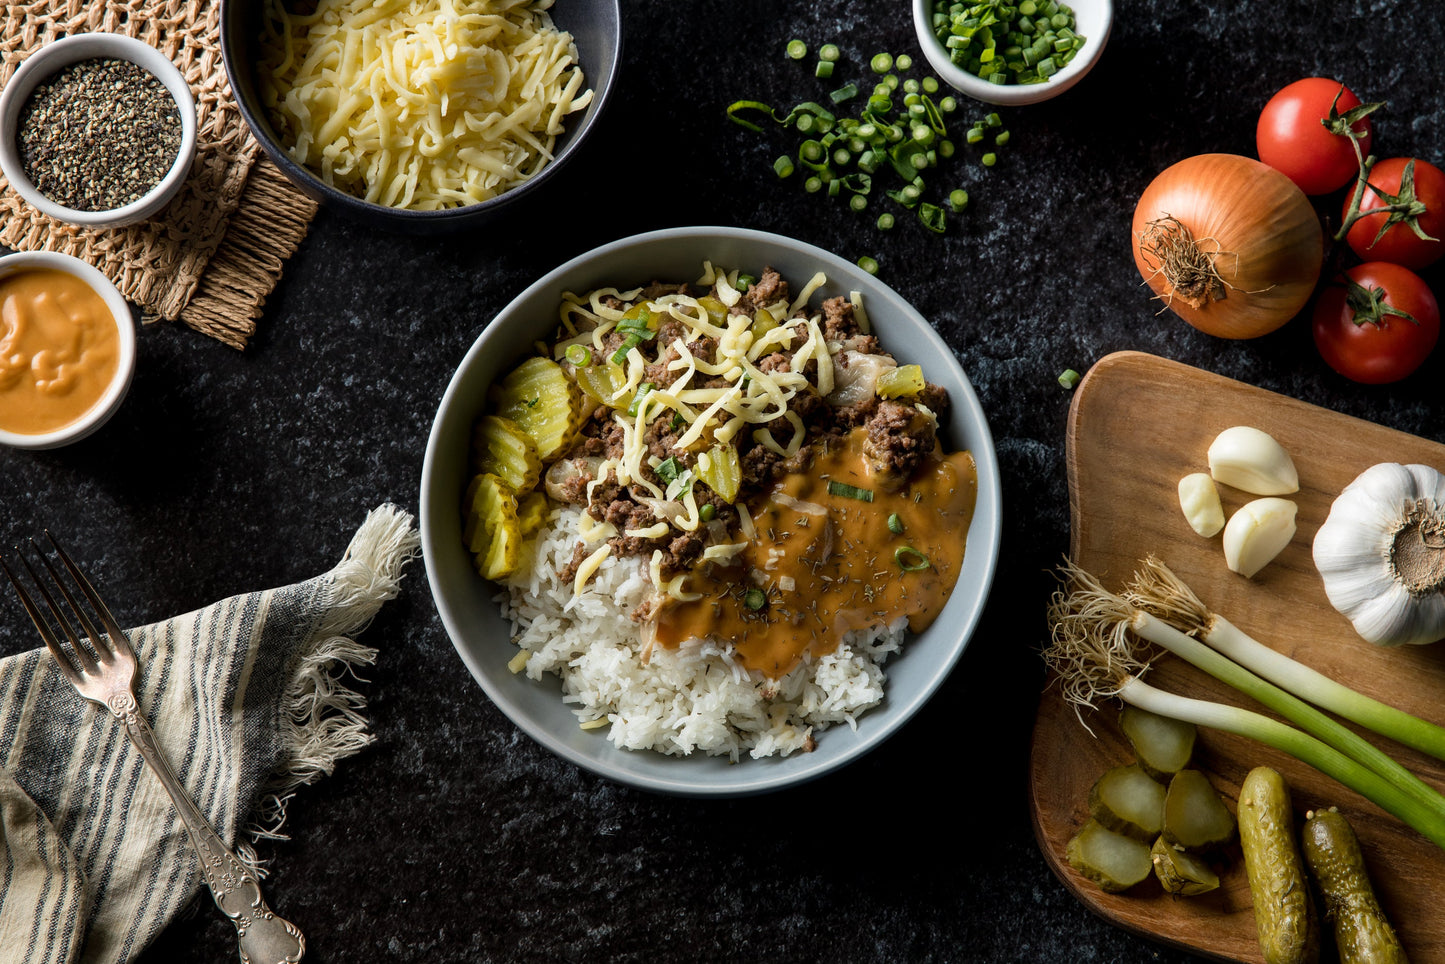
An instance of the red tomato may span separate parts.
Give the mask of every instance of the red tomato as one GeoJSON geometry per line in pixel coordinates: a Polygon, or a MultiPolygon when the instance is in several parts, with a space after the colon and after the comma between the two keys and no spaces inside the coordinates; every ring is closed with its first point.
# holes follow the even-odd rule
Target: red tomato
{"type": "MultiPolygon", "coordinates": [[[[1257,129],[1257,147],[1259,160],[1285,174],[1308,195],[1324,194],[1336,190],[1358,176],[1359,164],[1349,138],[1329,131],[1320,121],[1329,119],[1332,103],[1340,116],[1361,103],[1354,94],[1338,82],[1327,78],[1307,78],[1288,85],[1273,96],[1260,114],[1257,129]]],[[[1362,117],[1351,128],[1362,134],[1359,144],[1363,156],[1368,155],[1371,142],[1371,125],[1368,117],[1362,117]]]]}
{"type": "Polygon", "coordinates": [[[1353,267],[1325,287],[1318,299],[1313,314],[1313,335],[1323,359],[1339,373],[1355,381],[1368,384],[1381,384],[1400,380],[1416,370],[1433,349],[1439,337],[1440,317],[1437,299],[1419,276],[1399,265],[1382,262],[1369,262],[1353,267]],[[1408,313],[1410,319],[1384,310],[1384,306],[1408,313]]]}
{"type": "MultiPolygon", "coordinates": [[[[1352,225],[1347,234],[1348,244],[1361,259],[1391,262],[1419,271],[1445,255],[1445,172],[1422,160],[1414,159],[1414,196],[1425,205],[1425,211],[1417,216],[1417,224],[1435,241],[1427,241],[1417,236],[1407,223],[1399,222],[1393,225],[1376,241],[1376,237],[1389,215],[1383,211],[1362,217],[1352,225]]],[[[1388,158],[1374,165],[1368,183],[1393,196],[1400,195],[1401,178],[1409,158],[1388,158]]],[[[1388,203],[1367,187],[1360,201],[1361,213],[1382,208],[1388,203]]],[[[1348,216],[1350,199],[1346,197],[1342,219],[1348,216]]]]}

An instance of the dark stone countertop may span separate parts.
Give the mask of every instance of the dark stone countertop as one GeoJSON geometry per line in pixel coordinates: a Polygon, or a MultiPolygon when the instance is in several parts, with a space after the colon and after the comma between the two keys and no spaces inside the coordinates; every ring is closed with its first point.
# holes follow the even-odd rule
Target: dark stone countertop
{"type": "MultiPolygon", "coordinates": [[[[332,565],[367,509],[390,499],[414,511],[429,423],[452,370],[489,318],[534,279],[569,257],[628,233],[713,222],[784,232],[852,258],[876,255],[882,277],[936,324],[968,372],[990,419],[1005,480],[1006,534],[997,580],[980,631],[942,690],[896,738],[861,761],[818,782],[769,796],[720,803],[668,798],[617,786],[554,758],[519,732],[472,682],[440,625],[420,561],[365,638],[382,652],[365,688],[377,743],[290,803],[290,842],[266,846],[271,904],[304,927],[317,964],[539,960],[1186,961],[1190,956],[1106,924],[1083,907],[1048,869],[1033,838],[1026,797],[1028,735],[1039,691],[1043,604],[1069,539],[1063,432],[1070,397],[1055,377],[1118,349],[1141,349],[1417,434],[1440,438],[1439,357],[1399,386],[1365,389],[1324,367],[1301,320],[1257,341],[1225,342],[1201,334],[1151,303],[1128,254],[1133,203],[1155,173],[1182,157],[1211,150],[1253,155],[1255,118],[1272,91],[1303,75],[1344,78],[1363,98],[1389,100],[1374,124],[1379,151],[1440,160],[1445,121],[1437,90],[1444,29],[1425,8],[1380,0],[1281,5],[1122,0],[1104,59],[1079,87],[1044,105],[1000,111],[1013,139],[991,171],[972,161],[951,166],[973,205],[941,238],[906,214],[888,235],[873,227],[880,205],[859,216],[774,176],[771,160],[797,144],[781,129],[754,135],[723,118],[729,101],[754,97],[784,106],[833,89],[781,55],[787,39],[839,43],[844,59],[834,80],[862,77],[873,52],[919,54],[904,0],[844,4],[627,0],[621,86],[599,132],[537,204],[488,229],[434,241],[392,236],[321,214],[269,303],[254,345],[239,353],[177,326],[142,330],[139,368],[127,406],[98,436],[58,453],[0,452],[0,532],[16,540],[49,525],[92,552],[90,568],[131,623],[167,617],[235,593],[303,579],[332,565]]],[[[144,955],[145,964],[234,961],[232,928],[205,902],[144,955]]],[[[31,631],[16,607],[0,614],[0,654],[31,647],[31,631]]]]}

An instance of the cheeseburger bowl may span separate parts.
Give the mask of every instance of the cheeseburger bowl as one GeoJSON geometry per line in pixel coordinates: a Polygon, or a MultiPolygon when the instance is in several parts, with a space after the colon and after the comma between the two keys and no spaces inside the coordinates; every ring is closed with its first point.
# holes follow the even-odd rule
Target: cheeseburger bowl
{"type": "MultiPolygon", "coordinates": [[[[619,65],[622,40],[619,0],[571,0],[546,11],[558,30],[571,34],[576,50],[576,61],[584,76],[583,88],[592,90],[588,104],[562,118],[563,129],[551,146],[551,159],[526,178],[487,199],[436,210],[422,210],[371,200],[345,189],[323,176],[315,164],[300,163],[293,155],[294,144],[265,95],[267,86],[262,75],[267,54],[264,34],[269,9],[299,10],[298,0],[222,0],[220,34],[224,64],[239,109],[257,142],[288,178],[307,195],[348,217],[374,226],[409,234],[443,233],[473,228],[490,220],[500,211],[543,189],[570,158],[577,153],[606,106],[619,65]]],[[[445,147],[435,154],[436,163],[451,163],[459,152],[445,147]]],[[[481,76],[488,72],[453,64],[456,77],[481,76]]],[[[452,123],[457,113],[453,109],[445,121],[452,123]]],[[[384,121],[394,125],[395,117],[385,116],[384,121]]],[[[421,41],[429,51],[434,45],[421,41]]]]}
{"type": "Polygon", "coordinates": [[[950,350],[925,319],[891,289],[850,262],[818,248],[782,236],[729,227],[694,227],[659,231],[615,241],[565,263],[531,285],[489,322],[459,365],[440,402],[425,452],[420,498],[421,535],[428,581],[442,621],[462,660],[489,698],[524,732],[562,758],[615,781],[658,792],[701,797],[736,796],[774,790],[824,775],[862,756],[893,734],[931,697],[961,656],[981,615],[997,562],[1001,525],[999,472],[988,426],[969,381],[950,350]],[[535,679],[509,665],[520,652],[498,602],[500,586],[479,576],[477,563],[463,542],[464,502],[472,472],[469,449],[475,424],[495,386],[556,329],[564,291],[580,295],[601,287],[642,287],[654,281],[693,282],[703,274],[704,262],[758,274],[770,266],[793,284],[794,295],[818,271],[828,279],[808,302],[814,308],[828,297],[860,293],[874,334],[900,364],[919,363],[928,381],[947,390],[951,404],[937,431],[946,451],[969,450],[976,469],[976,497],[957,583],[931,626],[907,637],[900,652],[885,659],[882,702],[857,716],[856,729],[837,724],[819,732],[811,748],[756,759],[744,752],[738,761],[698,751],[685,755],[621,748],[610,739],[608,727],[584,728],[564,699],[557,677],[546,673],[535,679]]]}

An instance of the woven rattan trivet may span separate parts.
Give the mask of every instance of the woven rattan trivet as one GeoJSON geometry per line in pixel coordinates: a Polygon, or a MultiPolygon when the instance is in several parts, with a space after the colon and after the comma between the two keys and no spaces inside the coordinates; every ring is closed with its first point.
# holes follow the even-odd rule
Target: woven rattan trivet
{"type": "Polygon", "coordinates": [[[197,155],[188,181],[175,201],[151,220],[122,229],[84,230],[49,219],[23,202],[0,177],[0,245],[19,250],[57,250],[85,259],[111,278],[147,320],[180,321],[233,347],[243,348],[254,332],[263,302],[278,281],[284,262],[303,240],[317,206],[297,191],[260,150],[236,107],[219,47],[219,0],[39,0],[31,3],[5,3],[3,30],[0,34],[0,86],[7,82],[26,55],[51,39],[79,32],[104,31],[128,34],[150,43],[174,61],[192,87],[198,110],[197,155]]]}

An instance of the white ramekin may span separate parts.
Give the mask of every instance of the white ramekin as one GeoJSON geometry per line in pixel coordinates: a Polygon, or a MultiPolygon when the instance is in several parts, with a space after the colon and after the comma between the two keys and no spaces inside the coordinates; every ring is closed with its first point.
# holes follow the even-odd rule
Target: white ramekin
{"type": "Polygon", "coordinates": [[[70,35],[47,44],[24,60],[0,95],[0,167],[11,186],[27,203],[52,218],[87,228],[114,228],[146,220],[167,206],[187,179],[195,153],[197,120],[194,97],[187,82],[173,63],[153,46],[121,34],[95,32],[70,35]],[[59,204],[42,194],[25,174],[17,142],[20,111],[36,86],[59,70],[74,63],[95,58],[125,59],[149,72],[164,84],[177,105],[183,127],[180,149],[166,176],[148,193],[130,204],[104,211],[79,211],[59,204]]]}
{"type": "Polygon", "coordinates": [[[70,444],[88,436],[105,424],[121,406],[131,384],[136,362],[136,331],[130,307],[114,284],[93,266],[75,257],[55,252],[36,251],[15,253],[0,258],[0,280],[26,270],[49,269],[64,272],[84,282],[101,297],[110,311],[119,333],[119,354],[116,372],[106,390],[91,408],[77,420],[51,432],[40,434],[18,434],[0,429],[0,445],[17,448],[38,450],[55,448],[70,444]]]}

